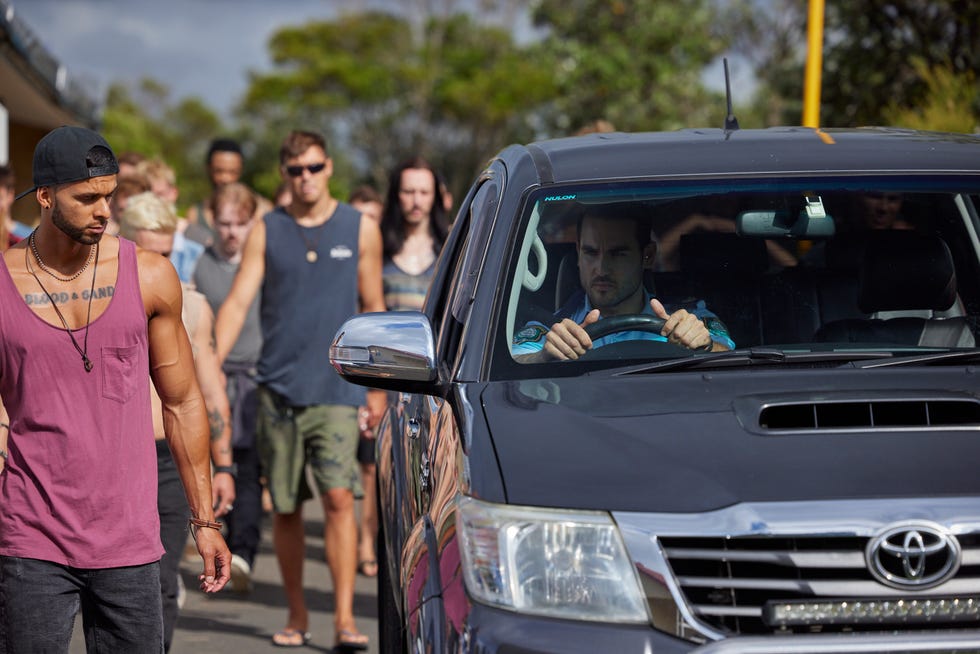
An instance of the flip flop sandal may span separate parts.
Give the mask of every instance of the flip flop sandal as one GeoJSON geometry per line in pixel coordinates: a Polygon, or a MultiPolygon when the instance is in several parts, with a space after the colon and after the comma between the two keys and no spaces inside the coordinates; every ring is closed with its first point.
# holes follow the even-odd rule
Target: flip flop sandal
{"type": "Polygon", "coordinates": [[[271,639],[274,646],[281,647],[302,647],[308,644],[312,638],[310,632],[301,632],[296,629],[287,627],[275,633],[271,639]]]}
{"type": "Polygon", "coordinates": [[[339,654],[356,651],[362,651],[367,649],[369,644],[369,640],[367,636],[350,629],[341,629],[337,634],[338,638],[334,647],[334,652],[339,654]]]}
{"type": "Polygon", "coordinates": [[[358,563],[357,570],[360,575],[367,577],[375,577],[378,572],[378,564],[376,560],[363,560],[358,563]]]}

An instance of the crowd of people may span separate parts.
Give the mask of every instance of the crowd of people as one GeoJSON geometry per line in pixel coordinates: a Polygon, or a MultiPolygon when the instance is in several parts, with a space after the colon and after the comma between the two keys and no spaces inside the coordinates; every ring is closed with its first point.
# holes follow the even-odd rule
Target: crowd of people
{"type": "Polygon", "coordinates": [[[318,498],[324,509],[324,555],[333,583],[336,649],[365,650],[369,639],[355,626],[353,604],[356,575],[377,576],[374,436],[389,397],[344,382],[326,363],[331,338],[343,321],[356,312],[421,309],[440,249],[447,237],[452,199],[433,166],[416,156],[392,169],[387,190],[358,186],[345,202],[331,195],[332,158],[322,134],[296,130],[282,140],[278,163],[283,182],[272,202],[242,182],[243,152],[234,139],[214,139],[205,160],[211,194],[178,216],[179,183],[167,162],[130,152],[117,154],[96,131],[64,126],[45,135],[35,150],[32,189],[41,211],[33,226],[12,220],[16,182],[12,168],[0,169],[0,505],[0,651],[66,651],[79,607],[89,651],[168,651],[179,610],[179,563],[188,547],[188,527],[202,561],[201,590],[250,592],[264,515],[271,514],[273,543],[288,609],[284,626],[271,637],[276,646],[302,646],[311,639],[304,593],[304,502],[318,498]],[[359,521],[354,500],[362,499],[359,521]]]}

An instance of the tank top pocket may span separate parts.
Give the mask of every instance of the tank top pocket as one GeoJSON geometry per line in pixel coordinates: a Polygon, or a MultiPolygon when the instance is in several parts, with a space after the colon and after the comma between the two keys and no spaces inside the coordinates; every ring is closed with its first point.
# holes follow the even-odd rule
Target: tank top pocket
{"type": "MultiPolygon", "coordinates": [[[[138,387],[138,376],[141,372],[139,367],[140,353],[140,344],[118,347],[105,346],[101,348],[103,377],[103,397],[119,402],[126,402],[131,398],[138,387]]],[[[148,370],[143,370],[142,374],[148,375],[148,370]]]]}

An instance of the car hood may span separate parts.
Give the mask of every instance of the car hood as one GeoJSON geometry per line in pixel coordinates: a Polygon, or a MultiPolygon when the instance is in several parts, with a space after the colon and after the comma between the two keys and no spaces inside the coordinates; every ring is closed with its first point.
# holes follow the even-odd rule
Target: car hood
{"type": "Polygon", "coordinates": [[[938,390],[977,387],[970,370],[911,371],[815,370],[775,373],[674,373],[624,377],[598,376],[491,383],[482,390],[482,406],[498,461],[507,501],[514,504],[603,510],[689,512],[713,510],[741,502],[980,494],[976,463],[980,458],[980,433],[977,426],[889,429],[860,428],[769,431],[758,425],[758,409],[774,403],[894,401],[919,402],[928,399],[976,401],[970,391],[938,390]]]}

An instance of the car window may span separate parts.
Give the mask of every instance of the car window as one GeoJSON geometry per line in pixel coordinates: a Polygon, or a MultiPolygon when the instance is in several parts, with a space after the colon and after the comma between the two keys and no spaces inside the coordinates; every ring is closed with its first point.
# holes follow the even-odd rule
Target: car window
{"type": "Polygon", "coordinates": [[[499,203],[500,189],[499,181],[492,175],[491,171],[487,171],[483,182],[471,197],[467,209],[461,212],[457,222],[464,221],[455,227],[453,237],[454,251],[447,254],[449,268],[446,273],[446,292],[438,294],[442,297],[449,297],[444,306],[436,308],[439,319],[437,323],[438,345],[441,360],[455,362],[455,350],[461,336],[472,301],[472,296],[482,268],[490,233],[499,203]]]}
{"type": "Polygon", "coordinates": [[[980,313],[976,180],[871,178],[865,179],[808,179],[687,182],[682,185],[648,183],[550,188],[531,197],[514,246],[498,337],[508,346],[496,349],[496,374],[528,374],[518,368],[545,365],[564,367],[548,374],[576,374],[599,367],[682,357],[711,350],[769,347],[789,352],[852,350],[893,352],[975,347],[980,313]],[[581,326],[595,308],[601,318],[591,327],[590,346],[558,358],[548,347],[550,331],[564,320],[581,326]],[[656,302],[668,318],[693,316],[707,334],[693,348],[665,330],[656,302]]]}
{"type": "Polygon", "coordinates": [[[484,263],[489,242],[489,235],[493,227],[499,205],[501,186],[496,178],[491,177],[484,182],[475,194],[471,205],[470,230],[471,236],[464,248],[458,279],[455,285],[452,313],[456,320],[463,322],[470,305],[484,263]]]}

